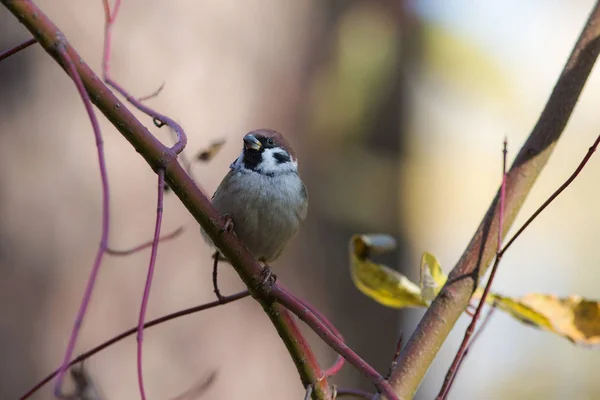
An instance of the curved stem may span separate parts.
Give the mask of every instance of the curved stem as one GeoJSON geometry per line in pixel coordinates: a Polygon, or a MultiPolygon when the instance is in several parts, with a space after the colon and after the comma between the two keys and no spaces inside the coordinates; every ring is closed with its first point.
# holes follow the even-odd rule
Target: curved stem
{"type": "Polygon", "coordinates": [[[61,35],[57,35],[57,42],[56,49],[58,57],[63,61],[66,69],[73,80],[82,99],[89,117],[92,124],[96,142],[97,152],[102,188],[102,223],[100,244],[89,276],[81,303],[75,319],[63,360],[58,374],[54,390],[56,397],[62,397],[62,383],[78,337],[79,332],[91,298],[97,277],[108,242],[109,232],[109,218],[110,214],[109,205],[109,191],[108,178],[104,154],[103,142],[99,125],[92,107],[92,103],[69,53],[66,50],[66,40],[61,35]]]}
{"type": "Polygon", "coordinates": [[[155,228],[150,260],[148,270],[147,277],[141,304],[138,323],[137,336],[137,368],[138,382],[140,393],[142,400],[146,399],[143,381],[142,359],[144,322],[145,318],[156,261],[159,239],[160,241],[160,232],[162,223],[163,209],[164,179],[164,170],[160,169],[157,171],[158,179],[158,183],[157,206],[155,228]]]}

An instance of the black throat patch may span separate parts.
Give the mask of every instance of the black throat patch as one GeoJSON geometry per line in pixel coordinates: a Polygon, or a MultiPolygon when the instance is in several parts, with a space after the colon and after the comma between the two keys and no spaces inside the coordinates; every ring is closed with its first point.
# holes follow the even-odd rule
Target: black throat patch
{"type": "Polygon", "coordinates": [[[244,167],[250,170],[255,171],[257,167],[262,161],[262,153],[264,152],[264,148],[259,149],[261,150],[244,149],[243,159],[244,167]]]}

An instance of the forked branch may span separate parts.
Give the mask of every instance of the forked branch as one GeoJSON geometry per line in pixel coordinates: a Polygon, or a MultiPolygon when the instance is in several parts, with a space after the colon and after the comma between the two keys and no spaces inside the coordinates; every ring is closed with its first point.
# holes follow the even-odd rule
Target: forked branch
{"type": "MultiPolygon", "coordinates": [[[[477,285],[495,255],[498,243],[499,223],[499,194],[497,194],[470,243],[460,259],[449,275],[448,281],[427,311],[401,353],[398,367],[390,379],[396,394],[401,398],[409,399],[414,396],[425,374],[453,326],[466,308],[477,285]]],[[[506,209],[501,237],[503,237],[511,226],[533,185],[549,158],[568,121],[600,51],[600,7],[597,1],[536,125],[518,154],[506,177],[506,209]]]]}

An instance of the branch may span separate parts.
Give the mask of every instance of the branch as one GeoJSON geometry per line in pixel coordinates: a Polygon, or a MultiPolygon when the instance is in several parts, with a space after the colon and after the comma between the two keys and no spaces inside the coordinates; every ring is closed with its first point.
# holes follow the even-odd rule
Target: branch
{"type": "Polygon", "coordinates": [[[157,173],[158,175],[158,182],[157,207],[154,237],[151,249],[151,255],[148,268],[147,277],[141,304],[138,323],[137,336],[137,362],[138,384],[142,400],[146,399],[143,380],[143,366],[142,362],[143,352],[143,334],[145,317],[149,300],[151,285],[154,273],[162,223],[163,209],[164,181],[164,171],[160,168],[157,173]]]}
{"type": "MultiPolygon", "coordinates": [[[[224,296],[219,300],[197,306],[183,310],[175,312],[148,322],[144,323],[144,329],[181,317],[233,302],[249,296],[251,294],[246,290],[229,296],[224,296]]],[[[137,332],[138,327],[136,326],[89,350],[72,360],[68,366],[71,367],[87,359],[95,354],[137,332]]],[[[26,400],[44,385],[52,379],[60,372],[59,368],[48,375],[20,397],[20,400],[26,400]]]]}
{"type": "Polygon", "coordinates": [[[7,58],[8,58],[17,53],[38,42],[34,39],[30,39],[4,52],[0,53],[0,61],[2,61],[7,58]]]}
{"type": "Polygon", "coordinates": [[[319,317],[312,313],[308,307],[277,285],[272,288],[273,295],[279,302],[294,313],[300,319],[313,329],[326,343],[342,356],[361,373],[372,382],[379,392],[383,393],[390,399],[397,399],[393,392],[391,387],[385,378],[351,349],[332,331],[320,324],[319,317]]]}
{"type": "Polygon", "coordinates": [[[109,230],[110,226],[109,190],[108,177],[103,145],[103,141],[98,121],[92,107],[89,95],[85,89],[82,80],[77,71],[74,60],[66,49],[64,38],[61,33],[56,33],[56,39],[55,50],[57,58],[64,63],[64,67],[73,80],[78,91],[82,99],[88,115],[91,121],[96,141],[97,154],[101,178],[102,192],[102,222],[100,243],[94,261],[75,320],[69,339],[60,370],[58,374],[54,390],[55,396],[62,397],[62,384],[67,367],[75,347],[77,338],[93,293],[94,286],[101,266],[105,251],[108,247],[109,230]]]}
{"type": "Polygon", "coordinates": [[[62,47],[71,60],[76,60],[75,67],[93,103],[122,134],[143,157],[154,171],[161,169],[165,170],[165,179],[169,186],[180,199],[184,205],[230,262],[248,288],[252,296],[261,303],[285,344],[292,357],[304,385],[314,384],[313,399],[332,399],[331,390],[314,354],[301,334],[295,320],[283,306],[273,303],[268,287],[259,285],[262,280],[262,266],[256,261],[243,244],[232,232],[220,232],[223,223],[218,212],[177,161],[178,147],[170,148],[165,146],[147,130],[101,81],[66,40],[63,34],[39,8],[29,0],[0,0],[3,5],[29,30],[39,43],[64,69],[65,64],[58,51],[62,47]]]}
{"type": "MultiPolygon", "coordinates": [[[[471,241],[457,264],[449,275],[448,281],[427,311],[400,355],[399,366],[391,378],[391,383],[398,397],[409,399],[414,396],[425,374],[453,326],[467,306],[472,294],[495,254],[498,243],[498,215],[499,211],[497,194],[471,241]]],[[[507,176],[505,212],[502,238],[511,226],[534,183],[550,156],[571,114],[600,51],[600,7],[597,2],[570,56],[538,121],[516,158],[507,176]]]]}
{"type": "MultiPolygon", "coordinates": [[[[105,82],[116,90],[130,102],[134,106],[141,111],[153,118],[154,124],[159,128],[166,125],[176,134],[176,142],[172,149],[178,154],[182,153],[187,143],[187,136],[182,127],[173,120],[165,115],[159,113],[141,103],[142,99],[137,99],[131,95],[115,81],[110,77],[110,64],[112,37],[112,28],[118,14],[121,3],[121,0],[116,0],[112,12],[110,8],[109,0],[102,0],[105,14],[105,26],[104,45],[102,67],[102,73],[105,82]]],[[[162,90],[163,84],[155,93],[145,98],[154,97],[162,90]]]]}
{"type": "Polygon", "coordinates": [[[503,151],[502,176],[500,195],[499,224],[496,257],[489,277],[480,300],[470,323],[464,335],[462,342],[448,371],[437,399],[442,400],[446,399],[464,359],[468,347],[471,342],[471,337],[475,331],[476,325],[479,318],[484,307],[501,260],[502,256],[501,250],[503,237],[502,238],[503,227],[506,180],[507,141],[505,138],[503,151]]]}
{"type": "MultiPolygon", "coordinates": [[[[146,242],[129,249],[119,250],[111,248],[107,248],[106,251],[107,254],[113,256],[128,256],[146,249],[151,247],[154,242],[154,238],[153,240],[146,242]]],[[[159,238],[159,242],[163,242],[171,240],[179,236],[185,230],[185,226],[181,226],[170,233],[159,238]]]]}

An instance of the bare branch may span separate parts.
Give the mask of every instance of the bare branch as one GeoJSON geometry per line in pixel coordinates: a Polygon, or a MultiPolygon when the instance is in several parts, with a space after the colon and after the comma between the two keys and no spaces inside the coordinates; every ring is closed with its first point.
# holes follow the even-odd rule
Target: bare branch
{"type": "Polygon", "coordinates": [[[150,260],[148,270],[147,277],[141,304],[138,323],[137,336],[137,366],[138,382],[140,393],[142,400],[146,399],[143,381],[142,360],[143,338],[144,322],[150,294],[150,290],[155,267],[163,214],[164,174],[164,170],[159,169],[157,173],[158,177],[158,183],[157,206],[155,228],[150,260]]]}
{"type": "Polygon", "coordinates": [[[322,323],[318,317],[314,314],[303,304],[279,286],[275,285],[271,289],[274,297],[283,305],[309,326],[331,347],[343,357],[360,372],[370,380],[376,388],[390,399],[398,399],[388,382],[371,366],[359,356],[322,323]]]}
{"type": "MultiPolygon", "coordinates": [[[[229,296],[224,296],[222,299],[183,310],[155,319],[144,324],[144,329],[181,317],[230,303],[244,298],[250,296],[250,293],[246,290],[229,296]]],[[[138,327],[136,326],[101,344],[82,354],[69,363],[68,367],[72,367],[76,364],[81,362],[99,352],[129,336],[137,333],[138,327]]],[[[59,373],[59,369],[57,369],[39,382],[21,397],[20,400],[25,400],[47,383],[59,373]]]]}
{"type": "Polygon", "coordinates": [[[79,309],[77,313],[65,354],[57,378],[54,390],[55,396],[62,397],[62,383],[77,340],[78,334],[90,301],[105,251],[108,246],[109,228],[109,185],[103,146],[103,142],[99,125],[91,104],[90,98],[79,75],[74,63],[70,55],[66,49],[67,43],[61,33],[56,35],[56,46],[55,50],[58,57],[64,64],[66,69],[73,80],[82,99],[92,124],[96,142],[99,166],[102,185],[102,223],[100,244],[90,274],[79,309]]]}
{"type": "Polygon", "coordinates": [[[7,58],[8,58],[26,48],[38,42],[37,41],[36,39],[32,38],[2,53],[0,53],[0,61],[2,61],[7,58]]]}
{"type": "MultiPolygon", "coordinates": [[[[453,326],[467,306],[474,290],[495,255],[498,244],[498,233],[499,193],[498,193],[464,253],[450,274],[447,282],[422,319],[400,355],[399,366],[390,379],[397,396],[408,399],[414,396],[425,374],[453,326]]],[[[570,116],[600,51],[600,7],[597,2],[586,24],[536,125],[517,156],[507,176],[506,183],[506,212],[503,229],[501,233],[503,238],[514,221],[531,188],[548,160],[570,116]]]]}
{"type": "MultiPolygon", "coordinates": [[[[102,68],[103,78],[105,82],[116,90],[138,109],[151,117],[158,128],[167,125],[176,135],[176,142],[171,149],[178,155],[184,150],[187,143],[187,136],[183,128],[172,119],[142,104],[143,99],[137,99],[131,95],[115,81],[110,76],[110,65],[112,34],[112,27],[116,19],[120,5],[120,0],[116,0],[114,8],[111,13],[109,0],[102,0],[105,13],[105,29],[103,59],[102,68]]],[[[159,93],[162,89],[162,85],[158,91],[159,93]]]]}
{"type": "MultiPolygon", "coordinates": [[[[154,240],[146,242],[129,249],[123,250],[118,250],[109,248],[105,249],[107,254],[113,256],[127,256],[149,248],[154,244],[154,240]]],[[[159,242],[163,242],[171,240],[177,237],[183,233],[185,229],[184,226],[181,226],[172,232],[159,238],[159,242]]]]}
{"type": "Polygon", "coordinates": [[[70,59],[78,60],[75,67],[93,102],[133,146],[136,151],[143,156],[153,170],[164,169],[166,182],[229,261],[249,289],[252,296],[260,302],[285,344],[295,364],[304,385],[314,384],[313,399],[331,399],[331,389],[324,374],[307,342],[302,335],[292,315],[281,305],[275,304],[267,287],[259,287],[262,277],[262,267],[232,232],[221,232],[223,223],[218,212],[177,161],[177,148],[166,147],[149,132],[114,95],[101,81],[85,63],[82,58],[66,41],[60,42],[56,39],[64,37],[61,32],[36,5],[29,0],[0,0],[35,37],[43,48],[65,68],[65,64],[56,47],[61,42],[70,59]]]}
{"type": "Polygon", "coordinates": [[[441,389],[437,397],[438,400],[442,400],[446,399],[457,373],[461,366],[469,344],[471,337],[475,331],[476,325],[487,299],[499,265],[502,257],[501,253],[504,211],[506,182],[507,141],[505,138],[503,150],[502,175],[500,194],[500,207],[498,215],[499,220],[498,239],[496,258],[488,280],[471,321],[464,335],[462,342],[446,375],[441,389]]]}

